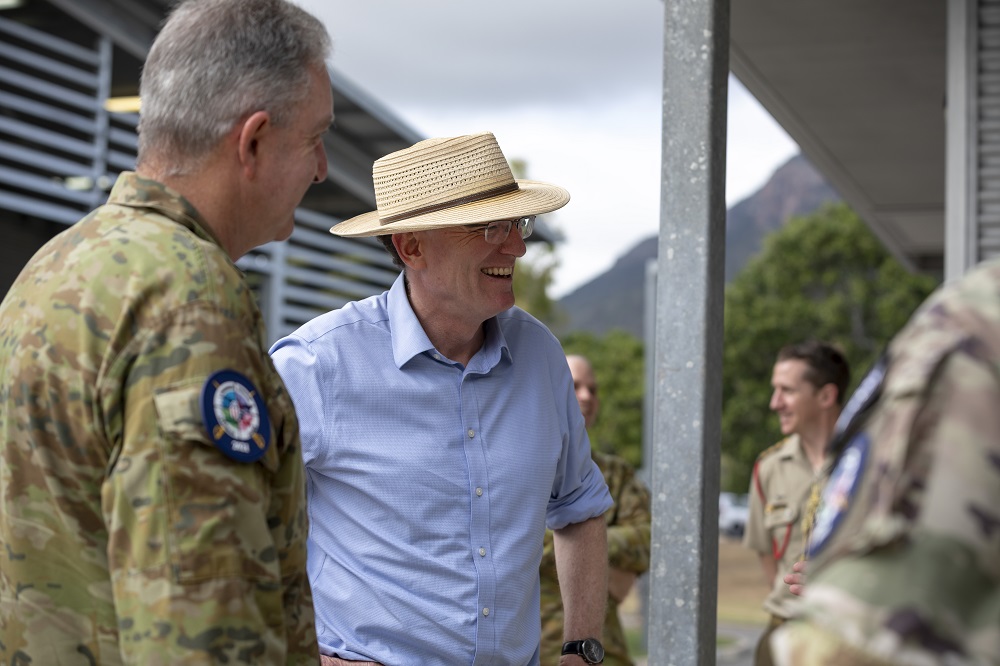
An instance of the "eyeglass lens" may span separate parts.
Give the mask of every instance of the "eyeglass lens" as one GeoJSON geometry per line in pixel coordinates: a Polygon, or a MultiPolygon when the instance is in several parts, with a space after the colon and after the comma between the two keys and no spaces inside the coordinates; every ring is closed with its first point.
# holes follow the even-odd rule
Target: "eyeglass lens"
{"type": "Polygon", "coordinates": [[[531,235],[533,228],[534,216],[529,216],[515,220],[501,220],[488,223],[485,227],[485,239],[488,243],[495,244],[502,244],[508,237],[512,226],[516,225],[519,233],[522,239],[526,239],[531,235]]]}

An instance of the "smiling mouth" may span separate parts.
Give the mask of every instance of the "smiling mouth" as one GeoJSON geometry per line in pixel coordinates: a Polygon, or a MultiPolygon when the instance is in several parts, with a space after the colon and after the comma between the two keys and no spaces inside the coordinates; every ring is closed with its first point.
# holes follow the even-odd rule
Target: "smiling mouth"
{"type": "Polygon", "coordinates": [[[512,277],[513,269],[511,268],[484,268],[481,272],[491,277],[508,278],[512,277]]]}

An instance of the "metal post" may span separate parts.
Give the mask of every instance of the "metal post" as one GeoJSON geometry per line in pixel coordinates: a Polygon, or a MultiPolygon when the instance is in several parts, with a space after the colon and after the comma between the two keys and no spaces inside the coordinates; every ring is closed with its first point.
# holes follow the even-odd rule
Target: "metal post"
{"type": "MultiPolygon", "coordinates": [[[[644,346],[644,385],[642,437],[642,466],[638,473],[640,478],[648,487],[652,487],[651,479],[653,440],[654,435],[653,424],[655,383],[653,370],[655,355],[656,313],[657,259],[648,259],[645,266],[643,334],[644,346]]],[[[648,571],[637,579],[637,591],[639,595],[642,621],[642,639],[640,644],[647,654],[649,650],[649,627],[650,609],[649,605],[650,577],[648,571]]]]}
{"type": "Polygon", "coordinates": [[[662,168],[654,375],[655,395],[652,483],[653,509],[649,641],[649,664],[715,664],[718,546],[718,519],[725,214],[724,198],[729,24],[729,0],[665,0],[662,168]]]}
{"type": "Polygon", "coordinates": [[[977,23],[979,3],[975,0],[949,0],[947,13],[947,52],[945,220],[944,265],[946,281],[960,277],[980,259],[978,243],[978,158],[977,87],[979,47],[977,23]]]}
{"type": "Polygon", "coordinates": [[[656,289],[658,277],[657,273],[658,259],[648,259],[645,268],[643,336],[644,344],[644,367],[645,371],[644,382],[643,423],[642,479],[647,485],[651,485],[650,474],[652,467],[652,457],[654,432],[653,427],[653,417],[655,406],[655,386],[653,369],[655,361],[656,316],[656,289]]]}

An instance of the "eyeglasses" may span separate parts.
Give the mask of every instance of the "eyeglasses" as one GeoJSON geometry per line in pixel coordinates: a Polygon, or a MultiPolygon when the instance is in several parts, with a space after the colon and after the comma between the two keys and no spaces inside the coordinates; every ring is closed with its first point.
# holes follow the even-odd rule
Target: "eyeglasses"
{"type": "Polygon", "coordinates": [[[513,226],[516,226],[521,238],[524,239],[528,238],[533,232],[535,216],[532,215],[512,220],[498,220],[479,225],[471,225],[466,227],[470,233],[478,233],[483,229],[485,241],[490,244],[498,245],[503,243],[508,237],[513,226]]]}

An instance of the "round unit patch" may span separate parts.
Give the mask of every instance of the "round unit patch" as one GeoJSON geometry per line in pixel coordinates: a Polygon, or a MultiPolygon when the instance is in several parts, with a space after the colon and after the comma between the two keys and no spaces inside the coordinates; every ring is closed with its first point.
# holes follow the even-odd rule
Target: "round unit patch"
{"type": "Polygon", "coordinates": [[[807,557],[811,558],[821,551],[842,520],[859,485],[864,469],[870,446],[870,441],[867,433],[863,432],[852,438],[841,455],[824,488],[807,549],[807,557]]]}
{"type": "Polygon", "coordinates": [[[204,423],[210,437],[218,449],[231,459],[241,462],[255,462],[265,454],[270,443],[270,425],[267,410],[257,390],[247,377],[233,370],[222,370],[210,375],[202,389],[200,404],[204,423]]]}

